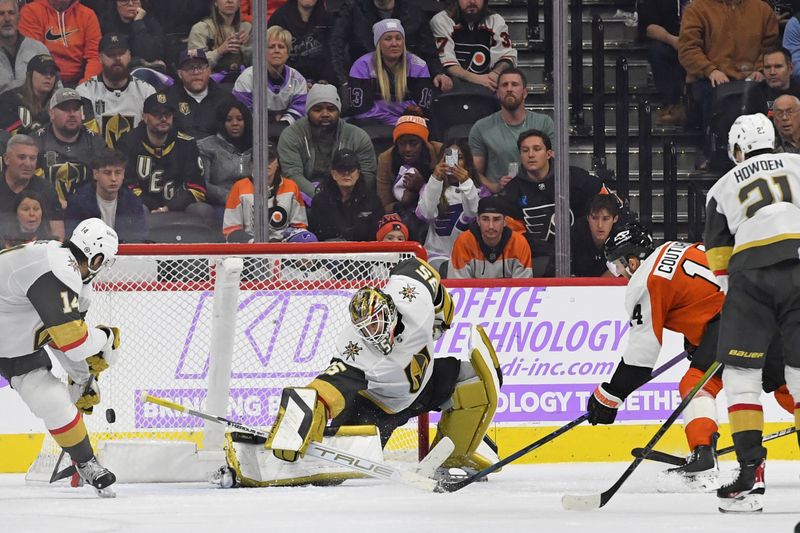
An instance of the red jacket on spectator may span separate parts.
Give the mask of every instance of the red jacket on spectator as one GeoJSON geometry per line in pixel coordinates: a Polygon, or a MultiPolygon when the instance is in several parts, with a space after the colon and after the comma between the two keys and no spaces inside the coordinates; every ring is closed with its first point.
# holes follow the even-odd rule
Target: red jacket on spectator
{"type": "Polygon", "coordinates": [[[94,11],[75,0],[64,12],[58,12],[50,4],[48,0],[35,0],[22,8],[20,13],[19,28],[20,33],[30,38],[43,42],[53,57],[59,69],[62,81],[67,85],[75,85],[101,72],[102,68],[100,63],[98,50],[101,33],[98,19],[94,11]]]}
{"type": "MultiPolygon", "coordinates": [[[[252,22],[252,15],[251,0],[241,0],[240,4],[241,20],[245,21],[252,22]]],[[[287,0],[269,0],[267,8],[267,18],[268,20],[277,9],[287,3],[287,0]]]]}

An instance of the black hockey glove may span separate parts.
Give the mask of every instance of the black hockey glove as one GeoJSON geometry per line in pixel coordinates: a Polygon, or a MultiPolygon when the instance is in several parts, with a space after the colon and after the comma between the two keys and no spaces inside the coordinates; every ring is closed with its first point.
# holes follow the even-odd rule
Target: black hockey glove
{"type": "Polygon", "coordinates": [[[588,422],[593,425],[602,424],[612,424],[615,420],[618,408],[625,401],[610,393],[607,388],[609,383],[603,383],[597,387],[588,402],[587,411],[589,415],[588,422]]]}

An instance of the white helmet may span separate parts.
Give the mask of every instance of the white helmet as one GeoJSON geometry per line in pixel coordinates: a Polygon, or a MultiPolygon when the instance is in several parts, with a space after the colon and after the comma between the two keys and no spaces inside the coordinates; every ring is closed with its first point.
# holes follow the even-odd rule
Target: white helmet
{"type": "Polygon", "coordinates": [[[114,259],[118,250],[118,237],[115,231],[98,218],[89,218],[81,222],[75,229],[69,241],[82,252],[87,259],[90,275],[83,281],[89,281],[98,273],[100,269],[114,259]],[[95,269],[92,268],[93,259],[102,253],[103,259],[102,263],[95,269]]]}
{"type": "Polygon", "coordinates": [[[775,134],[773,124],[764,114],[757,113],[750,115],[741,115],[734,122],[729,131],[728,142],[728,155],[731,161],[737,164],[740,162],[735,159],[735,149],[737,145],[745,156],[754,151],[766,149],[773,150],[775,146],[775,134]]]}

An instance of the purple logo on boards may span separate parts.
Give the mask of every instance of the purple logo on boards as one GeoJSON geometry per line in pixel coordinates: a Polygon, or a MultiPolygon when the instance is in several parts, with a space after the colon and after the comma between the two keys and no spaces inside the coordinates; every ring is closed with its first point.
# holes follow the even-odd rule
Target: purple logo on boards
{"type": "Polygon", "coordinates": [[[9,385],[7,381],[4,378],[0,377],[0,388],[2,388],[9,385]]]}

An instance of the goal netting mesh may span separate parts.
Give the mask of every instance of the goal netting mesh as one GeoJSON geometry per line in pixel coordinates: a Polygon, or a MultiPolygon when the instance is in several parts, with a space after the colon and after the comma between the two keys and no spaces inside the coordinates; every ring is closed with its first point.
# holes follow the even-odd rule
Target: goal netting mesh
{"type": "MultiPolygon", "coordinates": [[[[391,267],[402,259],[424,253],[417,244],[353,243],[318,243],[312,244],[123,246],[116,261],[93,281],[95,292],[87,318],[89,325],[104,324],[120,327],[122,341],[118,363],[99,377],[101,402],[85,420],[100,461],[122,463],[108,468],[161,471],[165,481],[180,480],[187,450],[215,450],[222,446],[222,427],[140,400],[143,392],[201,410],[211,410],[250,426],[269,429],[277,412],[282,387],[305,384],[327,367],[335,352],[335,338],[346,323],[349,298],[361,286],[386,284],[391,267]],[[119,458],[102,457],[113,449],[126,451],[119,458]],[[230,265],[243,267],[239,273],[229,274],[230,265]]],[[[387,460],[414,460],[427,449],[428,416],[411,421],[396,431],[385,449],[387,460]]],[[[26,478],[32,481],[49,479],[61,450],[48,435],[26,478]]],[[[142,471],[140,475],[121,475],[120,481],[162,480],[142,471]]],[[[187,476],[189,481],[206,475],[205,471],[187,476]]]]}

